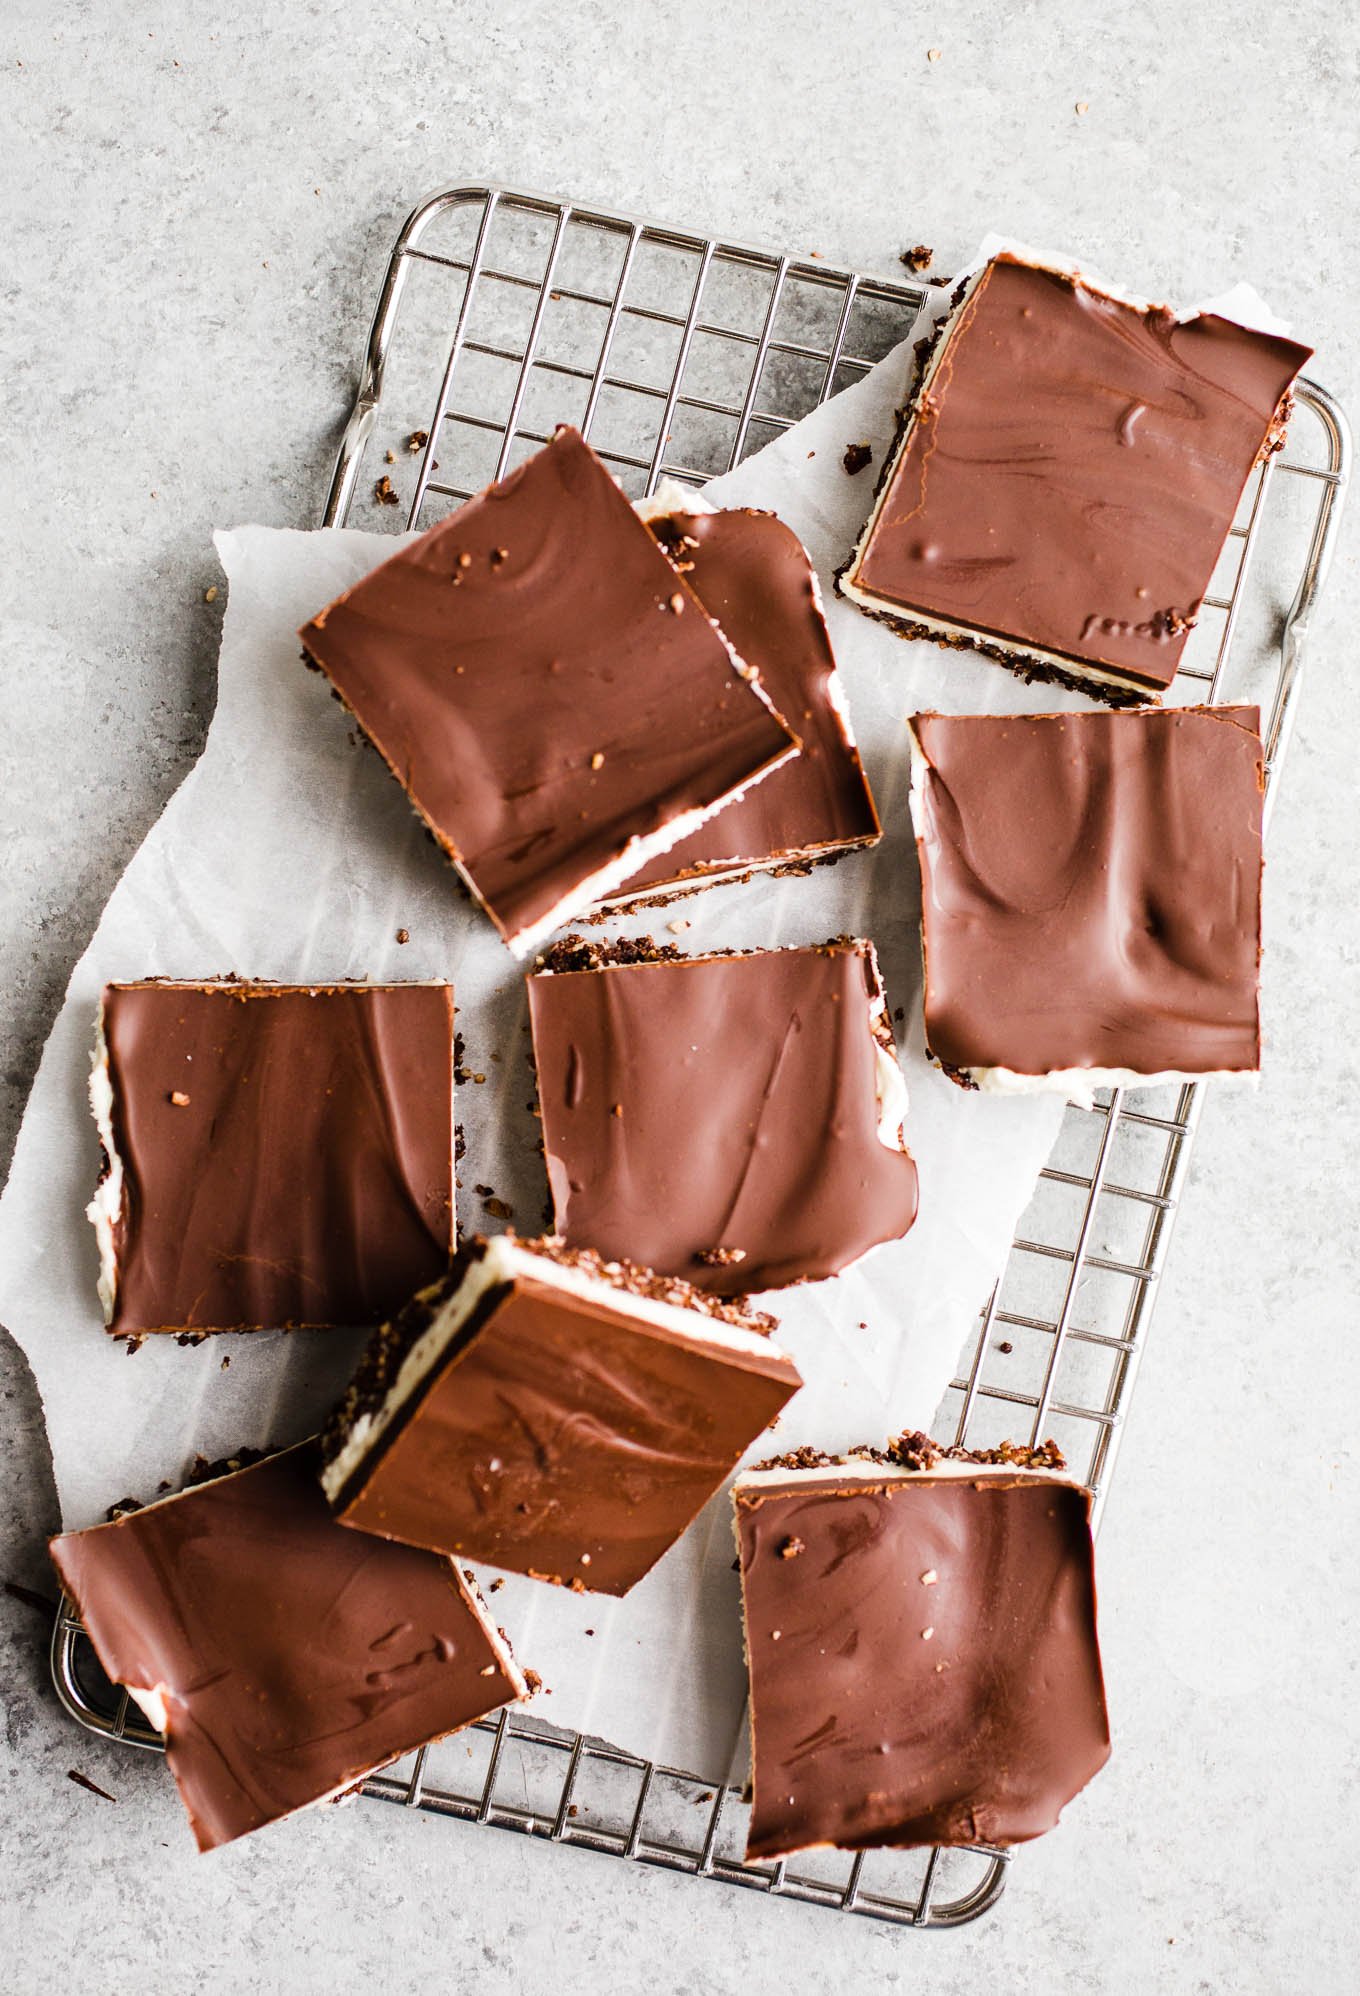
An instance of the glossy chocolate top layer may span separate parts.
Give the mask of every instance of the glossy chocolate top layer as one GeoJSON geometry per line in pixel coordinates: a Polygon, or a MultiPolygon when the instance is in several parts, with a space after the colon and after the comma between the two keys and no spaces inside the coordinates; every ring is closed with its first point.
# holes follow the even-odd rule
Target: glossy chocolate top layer
{"type": "Polygon", "coordinates": [[[453,992],[444,985],[299,987],[153,983],[109,986],[103,1004],[113,1139],[124,1186],[114,1231],[116,1302],[109,1328],[116,1333],[372,1324],[393,1313],[414,1289],[446,1270],[453,1247],[453,992]]]}
{"type": "Polygon", "coordinates": [[[877,517],[848,578],[885,609],[910,618],[912,612],[1103,670],[1123,682],[1159,690],[1173,678],[1251,469],[1276,429],[1282,399],[1310,355],[1307,347],[1207,314],[1180,321],[1166,308],[1129,305],[1064,274],[1001,255],[985,267],[948,324],[935,368],[904,430],[877,517]]]}
{"type": "Polygon", "coordinates": [[[1004,717],[917,716],[911,723],[929,769],[917,775],[918,845],[922,864],[927,1044],[938,1059],[953,1068],[1002,1067],[1027,1075],[1084,1067],[1128,1069],[1141,1074],[1256,1069],[1259,1059],[1258,990],[1263,762],[1255,707],[1004,717]]]}
{"type": "Polygon", "coordinates": [[[802,753],[626,881],[614,897],[715,872],[761,866],[866,844],[879,837],[879,824],[860,761],[833,696],[835,662],[809,558],[795,534],[772,513],[737,509],[660,517],[648,523],[739,654],[756,670],[769,697],[802,739],[802,753]]]}
{"type": "Polygon", "coordinates": [[[802,1383],[792,1363],[761,1334],[736,1330],[702,1313],[657,1307],[522,1248],[485,1245],[423,1317],[382,1332],[357,1376],[346,1419],[327,1440],[332,1457],[371,1407],[391,1406],[391,1420],[334,1495],[338,1515],[348,1525],[585,1590],[622,1596],[662,1557],[802,1383]],[[471,1307],[407,1399],[391,1394],[407,1352],[439,1319],[471,1307]]]}
{"type": "Polygon", "coordinates": [[[754,1797],[747,1856],[767,1859],[819,1844],[848,1848],[1018,1842],[1043,1834],[1108,1757],[1109,1739],[1097,1639],[1088,1493],[1048,1474],[958,1465],[946,1473],[824,1469],[739,1482],[734,1492],[751,1681],[754,1797]]]}
{"type": "Polygon", "coordinates": [[[633,963],[531,976],[527,981],[547,1162],[557,1230],[569,1243],[631,1258],[724,1294],[754,1291],[836,1273],[875,1245],[904,1236],[917,1216],[917,1170],[899,1141],[897,1122],[880,1137],[880,1087],[900,1082],[871,945],[846,942],[805,949],[633,963]]]}
{"type": "Polygon", "coordinates": [[[562,429],[548,446],[349,590],[301,632],[306,654],[322,668],[508,940],[552,926],[626,873],[630,841],[682,836],[701,814],[792,752],[791,735],[738,671],[728,647],[597,457],[574,430],[562,429]]]}
{"type": "Polygon", "coordinates": [[[524,1693],[524,1681],[454,1566],[440,1557],[342,1530],[333,1521],[317,1484],[315,1444],[307,1444],[95,1528],[53,1540],[52,1557],[105,1669],[114,1681],[163,1699],[169,1762],[200,1849],[212,1848],[343,1790],[398,1756],[464,1725],[524,1693]]]}

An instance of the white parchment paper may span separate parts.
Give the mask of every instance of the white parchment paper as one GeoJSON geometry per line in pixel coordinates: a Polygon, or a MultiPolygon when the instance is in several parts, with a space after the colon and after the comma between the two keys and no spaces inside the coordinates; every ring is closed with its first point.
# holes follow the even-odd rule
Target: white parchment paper
{"type": "MultiPolygon", "coordinates": [[[[296,626],[398,545],[391,536],[242,528],[216,539],[230,585],[216,710],[205,751],[122,878],[73,977],[34,1084],[0,1214],[0,1317],[25,1348],[43,1395],[65,1525],[88,1525],[116,1498],[177,1482],[193,1454],[300,1437],[319,1423],[349,1374],[360,1339],[346,1332],[215,1338],[193,1349],[151,1339],[133,1356],[105,1336],[95,1292],[96,1251],[83,1211],[95,1179],[98,1152],[85,1094],[93,1020],[102,983],[156,973],[198,978],[226,972],[291,980],[452,977],[472,1080],[459,1091],[467,1145],[459,1216],[469,1228],[483,1224],[483,1186],[510,1204],[520,1230],[538,1230],[547,1190],[536,1141],[522,973],[421,832],[396,786],[298,655],[296,626]]],[[[907,346],[708,491],[712,500],[772,507],[801,535],[817,567],[855,724],[887,835],[879,847],[803,878],[721,887],[628,920],[612,919],[607,932],[650,931],[688,947],[798,944],[856,931],[876,941],[911,1097],[907,1132],[921,1172],[921,1218],[907,1241],[880,1249],[842,1279],[766,1297],[808,1384],[755,1454],[807,1441],[835,1448],[931,1420],[967,1332],[995,1277],[1063,1113],[1058,1099],[995,1100],[961,1092],[928,1067],[922,1055],[917,873],[908,820],[904,716],[913,711],[1040,711],[1089,703],[1050,687],[1028,687],[981,657],[902,640],[835,598],[831,579],[860,527],[908,380],[907,346]],[[840,462],[848,442],[870,442],[876,468],[851,478],[840,462]]],[[[715,1781],[726,1774],[740,1730],[745,1676],[726,1496],[719,1498],[626,1601],[572,1595],[511,1577],[494,1601],[522,1659],[545,1677],[542,1716],[715,1781]]]]}

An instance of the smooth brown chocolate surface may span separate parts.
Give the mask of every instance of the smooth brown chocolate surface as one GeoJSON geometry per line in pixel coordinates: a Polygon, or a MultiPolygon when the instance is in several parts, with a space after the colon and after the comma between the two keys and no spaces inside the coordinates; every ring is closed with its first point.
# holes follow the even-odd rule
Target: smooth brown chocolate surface
{"type": "Polygon", "coordinates": [[[817,1468],[739,1480],[734,1492],[751,1684],[754,1795],[747,1856],[768,1859],[820,1844],[846,1848],[1019,1842],[1043,1834],[1109,1756],[1109,1738],[1097,1639],[1088,1492],[1049,1474],[956,1464],[949,1474],[872,1468],[817,1468]]]}
{"type": "Polygon", "coordinates": [[[931,1052],[950,1069],[1004,1068],[1026,1076],[1080,1068],[1121,1069],[1143,1074],[1255,1070],[1259,1061],[1258,1003],[1263,762],[1257,708],[1234,707],[1000,717],[917,716],[910,722],[929,769],[913,785],[922,879],[926,1038],[931,1052]]]}
{"type": "Polygon", "coordinates": [[[1129,305],[1071,277],[1002,254],[987,265],[945,328],[934,373],[910,405],[878,509],[845,577],[873,608],[925,635],[971,634],[1028,652],[1046,653],[1080,679],[1089,667],[1123,685],[1158,691],[1173,678],[1250,471],[1282,431],[1282,403],[1311,349],[1207,314],[1179,322],[1167,308],[1129,305]],[[914,616],[945,622],[944,634],[921,629],[914,616]]]}
{"type": "Polygon", "coordinates": [[[636,1260],[723,1294],[748,1292],[836,1274],[877,1244],[905,1236],[917,1214],[917,1175],[894,1120],[885,1140],[879,1135],[881,1081],[900,1080],[871,944],[842,942],[811,948],[614,965],[530,976],[527,981],[545,1148],[557,1230],[569,1243],[636,1260]]]}
{"type": "Polygon", "coordinates": [[[792,1363],[770,1343],[761,1322],[745,1328],[695,1309],[662,1305],[524,1243],[501,1237],[468,1244],[453,1275],[376,1337],[324,1441],[326,1491],[344,1524],[588,1591],[622,1595],[669,1549],[802,1382],[792,1363]],[[419,1370],[409,1361],[422,1340],[438,1342],[419,1370]]]}
{"type": "Polygon", "coordinates": [[[648,523],[743,660],[757,670],[766,692],[803,741],[801,753],[621,885],[612,899],[716,873],[770,866],[791,859],[814,858],[872,843],[881,831],[860,760],[835,701],[835,663],[810,561],[796,535],[773,514],[745,508],[657,517],[648,523]]]}
{"type": "Polygon", "coordinates": [[[302,640],[508,941],[526,946],[698,823],[699,816],[792,754],[797,742],[741,672],[695,595],[665,557],[603,465],[575,431],[563,428],[544,449],[361,581],[303,629],[302,640]]]}
{"type": "Polygon", "coordinates": [[[525,1694],[524,1679],[456,1569],[444,1558],[342,1530],[331,1517],[318,1485],[314,1442],[87,1530],[54,1539],[51,1556],[106,1672],[114,1681],[163,1700],[168,1759],[200,1849],[213,1848],[347,1788],[390,1761],[525,1694]]]}
{"type": "Polygon", "coordinates": [[[122,1170],[122,1193],[112,1231],[117,1287],[109,1327],[114,1333],[362,1325],[380,1322],[448,1266],[454,1238],[453,992],[445,985],[295,987],[232,983],[199,986],[159,982],[108,986],[103,1003],[113,1147],[122,1170]]]}

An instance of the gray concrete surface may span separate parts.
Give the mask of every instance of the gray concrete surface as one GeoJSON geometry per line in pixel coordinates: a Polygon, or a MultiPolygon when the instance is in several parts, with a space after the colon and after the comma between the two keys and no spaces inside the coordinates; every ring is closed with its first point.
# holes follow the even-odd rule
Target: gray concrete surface
{"type": "MultiPolygon", "coordinates": [[[[388,239],[411,201],[437,184],[491,176],[888,269],[903,244],[932,242],[946,270],[989,225],[1071,248],[1154,293],[1301,276],[1295,321],[1319,345],[1318,376],[1354,400],[1360,27],[1346,5],[1149,4],[769,5],[494,4],[142,8],[119,0],[11,0],[0,28],[0,361],[5,419],[0,717],[0,1159],[7,1159],[29,1081],[68,971],[121,867],[196,753],[214,693],[213,525],[314,519],[388,239]]],[[[1261,1092],[1212,1104],[1102,1543],[1104,1629],[1118,1752],[1048,1842],[1023,1855],[1004,1906],[980,1928],[930,1940],[369,1807],[310,1821],[199,1862],[160,1764],[86,1740],[61,1720],[45,1683],[41,1618],[0,1598],[4,1797],[0,1810],[0,1982],[19,1993],[62,1980],[104,1996],[356,1989],[770,1991],[852,1986],[1077,1990],[1329,1991],[1353,1986],[1359,1618],[1353,1418],[1358,1399],[1355,970],[1360,944],[1354,767],[1360,700],[1351,636],[1360,607],[1352,531],[1320,622],[1270,864],[1269,1065],[1261,1092]],[[74,1766],[118,1796],[106,1803],[66,1779],[74,1766]]],[[[46,1588],[42,1540],[56,1521],[40,1411],[23,1361],[1,1338],[0,1575],[46,1588]]]]}

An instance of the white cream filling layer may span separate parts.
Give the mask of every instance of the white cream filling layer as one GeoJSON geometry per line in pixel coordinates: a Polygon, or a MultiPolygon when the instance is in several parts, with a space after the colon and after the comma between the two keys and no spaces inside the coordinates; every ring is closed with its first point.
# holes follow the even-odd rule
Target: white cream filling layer
{"type": "Polygon", "coordinates": [[[692,515],[711,514],[721,510],[698,489],[688,487],[673,478],[663,477],[653,493],[635,502],[634,509],[640,519],[645,523],[686,514],[692,515]]]}
{"type": "Polygon", "coordinates": [[[832,1479],[838,1484],[852,1482],[918,1484],[939,1481],[1014,1480],[1018,1477],[1033,1478],[1083,1488],[1066,1470],[998,1463],[979,1463],[942,1459],[927,1469],[909,1470],[890,1463],[878,1464],[853,1457],[844,1463],[802,1467],[781,1467],[744,1471],[733,1483],[733,1496],[810,1481],[832,1479]]]}
{"type": "Polygon", "coordinates": [[[94,1226],[100,1259],[98,1290],[106,1326],[112,1322],[116,1303],[118,1272],[114,1230],[122,1211],[124,1168],[116,1147],[113,1128],[113,1093],[102,1003],[97,1017],[89,1086],[89,1100],[109,1169],[86,1208],[86,1216],[94,1226]]]}
{"type": "Polygon", "coordinates": [[[905,1146],[905,1126],[909,1103],[907,1084],[894,1053],[889,1052],[874,1029],[879,1023],[891,1033],[885,996],[880,992],[869,1003],[869,1021],[875,1059],[875,1090],[878,1109],[877,1134],[880,1142],[890,1150],[901,1151],[905,1146]]]}
{"type": "Polygon", "coordinates": [[[594,1306],[627,1315],[684,1341],[706,1343],[739,1357],[786,1356],[767,1336],[715,1318],[700,1309],[687,1309],[632,1292],[526,1248],[506,1236],[494,1236],[480,1259],[470,1266],[462,1282],[408,1352],[380,1405],[357,1416],[336,1456],[323,1467],[321,1481],[326,1494],[333,1502],[397,1415],[439,1365],[447,1349],[487,1294],[521,1279],[532,1280],[594,1306]]]}
{"type": "Polygon", "coordinates": [[[1022,1074],[1004,1067],[970,1067],[960,1069],[981,1093],[1000,1096],[1017,1096],[1050,1093],[1064,1094],[1080,1107],[1091,1108],[1097,1089],[1151,1089],[1163,1086],[1235,1080],[1256,1086],[1260,1078],[1257,1070],[1207,1070],[1196,1072],[1174,1070],[1144,1073],[1124,1068],[1077,1068],[1054,1070],[1044,1074],[1022,1074]]]}

